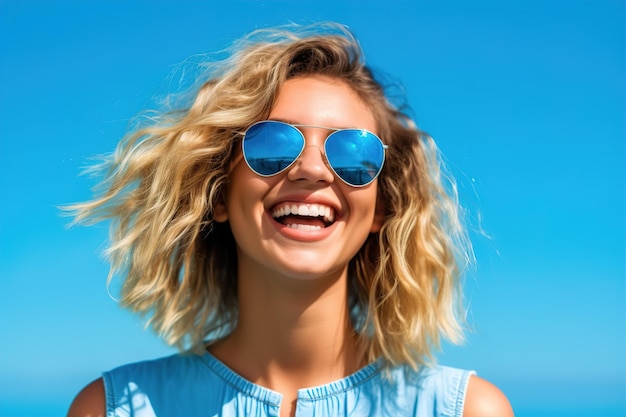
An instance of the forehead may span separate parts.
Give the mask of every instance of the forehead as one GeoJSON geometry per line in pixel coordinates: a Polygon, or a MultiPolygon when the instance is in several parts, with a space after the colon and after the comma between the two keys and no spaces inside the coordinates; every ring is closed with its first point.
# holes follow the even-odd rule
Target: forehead
{"type": "Polygon", "coordinates": [[[270,118],[281,120],[295,124],[300,124],[324,126],[335,128],[357,128],[366,129],[376,133],[377,125],[374,115],[369,107],[352,88],[345,81],[333,78],[316,76],[303,76],[287,80],[279,90],[278,95],[270,114],[270,118]]]}

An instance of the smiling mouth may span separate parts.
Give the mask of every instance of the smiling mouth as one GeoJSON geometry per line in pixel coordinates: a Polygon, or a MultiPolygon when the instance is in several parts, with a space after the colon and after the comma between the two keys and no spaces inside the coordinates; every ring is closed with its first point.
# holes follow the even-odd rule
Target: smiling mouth
{"type": "Polygon", "coordinates": [[[281,203],[273,208],[271,212],[272,217],[278,222],[288,227],[304,231],[313,231],[328,227],[334,223],[335,215],[334,209],[328,206],[320,204],[281,203]]]}

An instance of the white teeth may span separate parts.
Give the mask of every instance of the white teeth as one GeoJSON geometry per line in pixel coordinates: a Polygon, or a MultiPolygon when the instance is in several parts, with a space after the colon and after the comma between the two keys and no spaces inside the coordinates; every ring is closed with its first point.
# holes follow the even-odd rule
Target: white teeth
{"type": "Polygon", "coordinates": [[[301,205],[292,204],[290,205],[285,205],[272,211],[272,217],[277,218],[287,216],[291,214],[310,217],[323,217],[324,221],[329,223],[334,221],[334,217],[333,210],[328,206],[317,204],[299,204],[301,205]]]}

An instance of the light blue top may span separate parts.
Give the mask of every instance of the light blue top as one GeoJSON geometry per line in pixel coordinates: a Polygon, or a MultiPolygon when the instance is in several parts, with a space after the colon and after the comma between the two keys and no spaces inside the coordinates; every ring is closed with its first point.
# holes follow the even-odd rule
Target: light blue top
{"type": "MultiPolygon", "coordinates": [[[[282,395],[253,383],[235,373],[208,352],[201,356],[179,354],[151,361],[140,362],[123,366],[103,374],[106,397],[106,417],[112,417],[175,417],[213,416],[228,417],[261,417],[278,416],[282,395]]],[[[317,387],[298,390],[296,417],[345,416],[377,416],[461,417],[469,377],[473,372],[446,367],[425,368],[418,373],[405,366],[392,367],[387,375],[380,360],[368,365],[357,372],[341,380],[317,387]]]]}

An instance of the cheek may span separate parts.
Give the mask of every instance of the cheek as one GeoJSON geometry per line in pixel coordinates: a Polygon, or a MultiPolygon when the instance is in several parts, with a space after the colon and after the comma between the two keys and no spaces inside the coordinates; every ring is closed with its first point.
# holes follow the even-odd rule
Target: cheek
{"type": "Polygon", "coordinates": [[[385,218],[385,214],[384,203],[377,198],[373,221],[371,226],[370,233],[378,233],[382,227],[385,218]]]}
{"type": "Polygon", "coordinates": [[[369,185],[366,189],[360,189],[352,190],[349,194],[349,198],[353,203],[353,213],[356,215],[369,225],[370,224],[375,221],[377,210],[377,194],[376,183],[369,185]]]}
{"type": "Polygon", "coordinates": [[[243,223],[254,223],[259,221],[264,212],[264,200],[270,187],[269,180],[258,176],[250,171],[242,160],[231,173],[229,183],[227,188],[226,205],[229,219],[231,223],[231,227],[236,227],[232,222],[243,223]]]}

